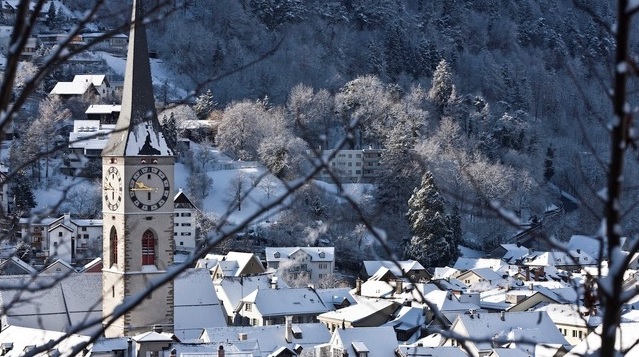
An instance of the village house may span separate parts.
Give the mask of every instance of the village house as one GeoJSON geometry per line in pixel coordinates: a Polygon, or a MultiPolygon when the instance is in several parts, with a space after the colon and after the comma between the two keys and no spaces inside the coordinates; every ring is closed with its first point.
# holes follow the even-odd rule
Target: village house
{"type": "Polygon", "coordinates": [[[383,325],[392,319],[400,307],[399,303],[392,301],[380,300],[362,301],[357,304],[333,311],[329,311],[319,315],[318,318],[319,322],[326,326],[331,332],[341,328],[366,327],[374,327],[383,325]]]}
{"type": "Polygon", "coordinates": [[[115,94],[110,84],[105,75],[75,75],[72,82],[58,82],[51,91],[49,95],[57,95],[63,98],[79,97],[96,96],[104,98],[109,98],[115,94]]]}
{"type": "Polygon", "coordinates": [[[196,247],[196,239],[197,235],[196,228],[197,227],[196,218],[197,209],[181,188],[174,197],[174,231],[175,249],[180,250],[193,251],[196,247]]]}
{"type": "Polygon", "coordinates": [[[571,345],[576,345],[583,341],[594,329],[602,323],[602,317],[589,312],[582,306],[580,307],[573,304],[561,304],[556,303],[552,304],[546,304],[535,311],[545,311],[553,322],[555,323],[559,330],[571,345]]]}
{"type": "Polygon", "coordinates": [[[210,271],[213,280],[219,280],[225,277],[235,277],[259,275],[264,274],[266,271],[262,263],[257,255],[250,253],[230,251],[225,255],[206,255],[209,259],[214,258],[216,261],[210,271]]]}
{"type": "Polygon", "coordinates": [[[48,260],[61,259],[69,263],[74,263],[78,260],[90,258],[94,258],[100,254],[102,241],[102,220],[94,219],[72,219],[69,213],[57,218],[43,218],[37,221],[27,218],[20,218],[19,223],[20,232],[19,237],[31,245],[37,261],[41,264],[48,260]]]}
{"type": "Polygon", "coordinates": [[[235,325],[267,326],[270,325],[285,324],[285,316],[291,316],[293,323],[309,323],[318,321],[317,317],[321,314],[327,312],[328,308],[324,305],[314,289],[310,288],[301,288],[275,289],[272,288],[268,289],[257,289],[242,298],[234,310],[235,316],[233,320],[235,325]]]}
{"type": "Polygon", "coordinates": [[[418,262],[414,260],[406,260],[404,261],[363,261],[359,273],[359,277],[364,280],[366,280],[374,276],[380,276],[380,268],[385,268],[384,273],[389,272],[385,277],[377,280],[391,281],[401,278],[415,282],[422,280],[429,280],[431,277],[425,268],[418,262]]]}
{"type": "Polygon", "coordinates": [[[296,279],[300,277],[306,277],[312,282],[318,282],[322,279],[334,273],[335,265],[335,247],[267,247],[265,250],[265,257],[268,269],[272,269],[277,271],[281,274],[288,274],[291,278],[296,279]]]}
{"type": "Polygon", "coordinates": [[[507,283],[503,276],[500,275],[493,270],[489,268],[477,268],[468,270],[458,275],[456,278],[461,281],[468,286],[472,288],[475,284],[482,284],[490,286],[495,286],[499,284],[507,283]]]}
{"type": "Polygon", "coordinates": [[[128,45],[128,36],[124,34],[116,34],[112,35],[99,32],[94,32],[90,33],[83,33],[82,36],[83,41],[88,44],[93,44],[93,49],[96,50],[108,52],[115,54],[120,55],[125,53],[128,45]],[[101,42],[93,43],[101,39],[102,38],[101,42]]]}
{"type": "Polygon", "coordinates": [[[315,347],[315,357],[342,357],[346,356],[365,357],[382,357],[395,356],[394,352],[398,345],[393,328],[389,326],[381,326],[379,327],[368,327],[344,329],[339,328],[334,331],[329,342],[325,344],[320,344],[315,347]]]}
{"type": "Polygon", "coordinates": [[[319,174],[319,179],[331,182],[333,179],[332,175],[335,175],[342,183],[357,183],[372,182],[377,176],[382,167],[381,162],[382,149],[374,149],[370,148],[361,150],[322,150],[322,159],[326,161],[331,171],[324,170],[319,174]]]}
{"type": "Polygon", "coordinates": [[[16,256],[12,256],[8,259],[0,260],[0,275],[31,275],[37,273],[36,269],[16,256]]]}
{"type": "Polygon", "coordinates": [[[568,271],[578,271],[584,267],[597,265],[597,260],[592,257],[580,248],[566,252],[555,251],[543,252],[531,252],[529,256],[525,258],[523,264],[529,267],[552,267],[568,271]]]}
{"type": "MultiPolygon", "coordinates": [[[[461,338],[472,337],[472,339],[464,342],[466,346],[474,355],[483,356],[489,355],[494,348],[513,348],[533,356],[537,345],[553,345],[560,349],[571,348],[569,344],[547,313],[543,312],[520,312],[512,313],[502,312],[500,313],[475,313],[458,315],[450,327],[450,331],[461,338]],[[532,343],[516,343],[524,338],[532,343]]],[[[448,346],[461,346],[461,342],[456,338],[448,337],[443,345],[448,346]]]]}
{"type": "Polygon", "coordinates": [[[76,175],[84,169],[91,160],[95,161],[100,159],[100,156],[111,134],[115,128],[115,122],[119,115],[121,109],[121,105],[90,105],[85,112],[87,119],[83,120],[75,120],[73,123],[73,129],[69,134],[69,154],[65,157],[63,171],[70,175],[76,175]]]}
{"type": "Polygon", "coordinates": [[[213,282],[216,294],[221,302],[228,325],[233,325],[236,313],[236,308],[240,303],[243,298],[257,289],[263,290],[270,289],[278,289],[283,290],[289,287],[283,281],[269,274],[249,276],[227,276],[217,280],[213,279],[213,282]]]}
{"type": "MultiPolygon", "coordinates": [[[[214,347],[209,353],[215,354],[221,345],[227,355],[249,355],[259,357],[289,356],[306,355],[312,355],[315,345],[327,343],[331,339],[331,334],[323,325],[316,323],[294,323],[289,317],[284,325],[260,326],[232,326],[220,328],[205,328],[199,338],[204,344],[214,347]],[[282,354],[286,348],[295,354],[282,354]]],[[[182,352],[195,352],[195,345],[188,349],[186,345],[173,345],[178,355],[182,352]]],[[[205,352],[200,345],[198,351],[205,352]]]]}

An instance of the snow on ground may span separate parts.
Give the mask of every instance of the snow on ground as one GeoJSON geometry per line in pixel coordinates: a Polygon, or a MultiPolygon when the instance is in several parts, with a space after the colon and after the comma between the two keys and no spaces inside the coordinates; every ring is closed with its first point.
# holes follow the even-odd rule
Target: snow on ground
{"type": "MultiPolygon", "coordinates": [[[[177,95],[180,99],[184,99],[189,96],[186,90],[170,85],[174,82],[173,81],[171,73],[160,59],[151,58],[150,60],[152,79],[154,86],[160,87],[167,83],[171,88],[171,93],[177,95]]],[[[116,73],[124,76],[126,64],[126,57],[118,57],[106,52],[97,51],[96,54],[106,61],[107,65],[116,73]]]]}

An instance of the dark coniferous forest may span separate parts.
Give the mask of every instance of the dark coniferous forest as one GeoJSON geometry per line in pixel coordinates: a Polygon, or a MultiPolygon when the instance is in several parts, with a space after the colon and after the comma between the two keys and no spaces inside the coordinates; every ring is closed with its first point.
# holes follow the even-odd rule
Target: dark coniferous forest
{"type": "MultiPolygon", "coordinates": [[[[606,127],[612,115],[607,91],[612,71],[614,5],[608,1],[580,0],[445,0],[437,1],[415,0],[189,0],[186,7],[150,27],[151,46],[174,73],[178,88],[212,90],[220,120],[218,145],[235,158],[260,160],[281,177],[294,177],[303,165],[292,158],[310,148],[332,148],[340,141],[352,119],[360,120],[348,148],[378,147],[386,149],[382,159],[384,168],[374,186],[363,198],[364,213],[386,230],[389,239],[406,242],[411,236],[408,201],[426,171],[431,173],[444,198],[447,213],[460,212],[463,241],[472,246],[488,248],[506,240],[522,228],[494,219],[495,206],[509,209],[524,222],[544,222],[544,232],[563,240],[574,234],[594,234],[600,224],[601,203],[596,193],[604,187],[609,137],[606,127]],[[246,117],[257,117],[245,147],[233,147],[234,128],[246,117]],[[274,49],[274,53],[248,68],[211,82],[274,49]]],[[[308,228],[299,222],[334,222],[322,232],[336,242],[357,235],[358,228],[348,218],[347,209],[311,187],[301,192],[303,209],[292,209],[288,227],[272,228],[272,236],[291,234],[308,228]]],[[[632,159],[624,180],[634,182],[639,177],[632,159]]],[[[633,222],[637,218],[630,214],[623,219],[633,222]]],[[[639,49],[635,38],[633,49],[639,49]]]]}

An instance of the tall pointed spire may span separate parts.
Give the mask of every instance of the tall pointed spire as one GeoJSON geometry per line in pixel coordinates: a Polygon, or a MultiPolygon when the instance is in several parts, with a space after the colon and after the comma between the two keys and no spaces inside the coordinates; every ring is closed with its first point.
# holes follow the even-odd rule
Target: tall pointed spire
{"type": "Polygon", "coordinates": [[[153,91],[146,33],[144,22],[145,15],[143,7],[144,0],[133,0],[133,7],[126,66],[121,111],[116,127],[103,151],[102,156],[143,156],[152,155],[173,156],[173,149],[168,144],[163,135],[157,116],[153,91]]]}

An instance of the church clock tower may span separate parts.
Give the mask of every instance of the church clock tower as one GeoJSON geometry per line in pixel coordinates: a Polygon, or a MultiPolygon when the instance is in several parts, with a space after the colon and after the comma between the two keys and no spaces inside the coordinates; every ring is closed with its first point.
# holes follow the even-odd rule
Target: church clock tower
{"type": "Polygon", "coordinates": [[[164,331],[172,332],[174,318],[173,281],[168,282],[150,293],[143,296],[143,292],[153,282],[162,277],[173,260],[174,237],[173,228],[174,153],[163,135],[157,116],[153,93],[146,35],[143,19],[143,0],[134,0],[124,84],[121,111],[116,127],[102,153],[103,183],[103,315],[108,322],[116,308],[132,299],[141,298],[140,303],[105,328],[105,337],[125,336],[149,331],[155,326],[161,326],[164,331]]]}

